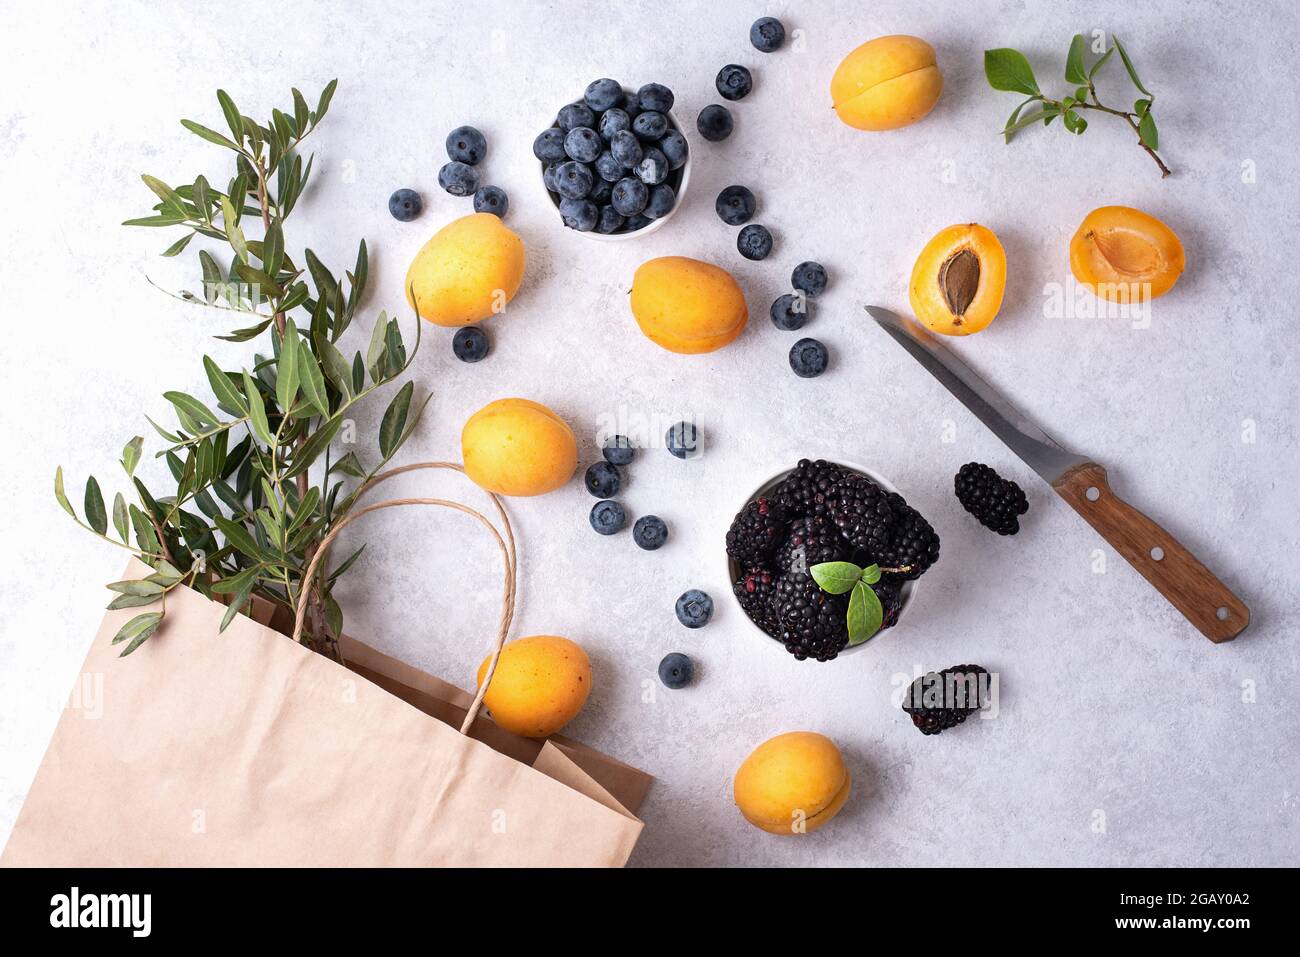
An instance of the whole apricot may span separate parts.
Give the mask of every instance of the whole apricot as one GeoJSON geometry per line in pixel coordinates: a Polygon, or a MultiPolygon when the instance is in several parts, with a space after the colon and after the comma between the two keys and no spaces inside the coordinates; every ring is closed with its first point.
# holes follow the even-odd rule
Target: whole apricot
{"type": "Polygon", "coordinates": [[[915,317],[934,332],[956,336],[973,334],[989,326],[999,311],[1005,287],[1006,263],[1004,251],[994,232],[979,224],[961,224],[945,228],[930,240],[916,260],[909,284],[909,298],[915,317]]]}
{"type": "Polygon", "coordinates": [[[485,490],[508,496],[535,496],[560,488],[569,480],[577,467],[577,448],[574,433],[563,419],[545,406],[523,398],[506,398],[490,403],[471,416],[463,428],[461,438],[463,462],[467,476],[485,490]]]}
{"type": "Polygon", "coordinates": [[[410,265],[406,278],[407,299],[422,317],[440,326],[455,327],[475,323],[502,311],[518,290],[524,273],[525,254],[523,241],[495,215],[486,212],[468,215],[453,221],[442,228],[423,246],[410,265]]]}
{"type": "Polygon", "coordinates": [[[1070,242],[1070,265],[1075,278],[1098,296],[1113,302],[1142,302],[1161,296],[1171,289],[1185,268],[1184,249],[1176,234],[1161,221],[1140,210],[1124,206],[1106,206],[1094,210],[1086,216],[1070,242]]]}
{"type": "Polygon", "coordinates": [[[797,834],[815,831],[834,817],[845,803],[851,788],[851,776],[836,745],[823,735],[811,732],[789,732],[770,739],[757,747],[740,766],[733,783],[734,800],[745,818],[757,827],[774,834],[797,834]]]}
{"type": "Polygon", "coordinates": [[[632,312],[642,332],[655,343],[670,351],[686,354],[711,352],[730,343],[745,329],[748,316],[746,302],[738,284],[726,270],[708,263],[685,257],[661,257],[644,262],[635,273],[630,298],[632,312]]]}
{"type": "Polygon", "coordinates": [[[891,35],[870,40],[849,53],[838,66],[831,80],[830,93],[835,111],[843,122],[856,129],[872,131],[890,130],[912,124],[927,115],[937,103],[943,88],[943,75],[938,66],[933,48],[925,40],[909,35],[891,35]]]}
{"type": "MultiPolygon", "coordinates": [[[[483,701],[495,722],[513,733],[529,737],[546,737],[558,731],[580,712],[590,692],[592,679],[590,661],[581,646],[563,636],[537,635],[518,639],[505,644],[483,701]]],[[[478,668],[476,686],[482,686],[490,661],[489,655],[478,668]]]]}

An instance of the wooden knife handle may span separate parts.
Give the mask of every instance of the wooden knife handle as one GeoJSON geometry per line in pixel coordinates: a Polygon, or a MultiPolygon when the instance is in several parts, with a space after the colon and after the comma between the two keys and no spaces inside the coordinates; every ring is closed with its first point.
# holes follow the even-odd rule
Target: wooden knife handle
{"type": "Polygon", "coordinates": [[[1205,636],[1216,643],[1232,640],[1247,627],[1250,617],[1249,608],[1207,568],[1162,527],[1118,497],[1109,486],[1105,469],[1093,462],[1072,468],[1053,484],[1056,491],[1205,636]]]}

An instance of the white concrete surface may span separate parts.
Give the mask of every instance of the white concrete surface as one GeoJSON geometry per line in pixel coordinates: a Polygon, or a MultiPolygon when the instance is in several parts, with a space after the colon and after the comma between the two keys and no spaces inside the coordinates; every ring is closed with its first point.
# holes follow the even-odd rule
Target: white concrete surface
{"type": "MultiPolygon", "coordinates": [[[[685,4],[323,4],[283,1],[269,22],[263,6],[235,0],[218,11],[198,4],[44,4],[8,16],[0,61],[0,274],[4,319],[0,404],[7,455],[0,496],[0,836],[8,834],[124,557],[67,522],[50,495],[54,465],[63,463],[76,501],[87,471],[117,489],[121,444],[168,414],[164,388],[204,392],[201,351],[238,364],[250,351],[209,338],[231,328],[227,316],[180,304],[150,286],[196,286],[194,257],[157,258],[172,236],[117,225],[152,203],[138,176],[227,178],[226,156],[182,130],[180,116],[220,127],[217,86],[258,116],[339,76],[332,113],[311,144],[317,155],[315,183],[290,223],[289,249],[310,245],[337,270],[366,236],[374,263],[367,315],[401,306],[401,279],[410,256],[436,228],[470,207],[436,189],[444,135],[461,122],[479,126],[491,143],[484,173],[511,194],[510,224],[528,243],[528,278],[506,315],[490,323],[495,352],[477,367],[455,361],[446,332],[429,328],[414,377],[435,395],[405,460],[457,458],[460,424],[480,405],[504,395],[525,395],[558,409],[582,435],[582,465],[596,458],[595,430],[615,417],[654,429],[695,414],[707,437],[707,455],[687,464],[651,448],[632,466],[624,501],[634,517],[654,511],[671,524],[671,543],[654,554],[587,528],[591,500],[578,479],[546,498],[513,502],[524,563],[518,633],[559,632],[582,642],[596,663],[595,693],[572,733],[656,775],[636,865],[1294,864],[1300,851],[1297,674],[1296,342],[1297,106],[1288,72],[1300,30],[1291,4],[963,3],[685,4]],[[743,496],[774,470],[819,453],[863,462],[891,477],[940,530],[944,549],[902,625],[861,653],[830,664],[798,663],[752,631],[727,593],[721,535],[743,496]],[[979,220],[1001,236],[1010,262],[1006,301],[995,325],[957,348],[1061,439],[1107,463],[1117,489],[1176,533],[1248,600],[1255,623],[1236,643],[1213,647],[861,313],[864,302],[906,307],[905,283],[918,250],[941,226],[979,220]],[[684,117],[715,101],[713,73],[728,61],[752,67],[756,90],[733,107],[737,132],[721,145],[690,136],[696,164],[686,209],[642,243],[596,244],[561,228],[541,189],[529,145],[551,114],[597,76],[670,84],[684,117]],[[1056,92],[1072,32],[1118,31],[1156,97],[1163,155],[1176,173],[1164,182],[1121,124],[1099,116],[1082,138],[1038,127],[1006,147],[997,134],[1017,98],[987,88],[980,51],[1005,44],[1027,51],[1045,87],[1056,92]],[[1142,207],[1171,224],[1187,245],[1188,271],[1142,329],[1119,319],[1052,318],[1046,288],[1068,283],[1067,241],[1088,210],[1111,202],[1142,207]],[[730,777],[752,746],[791,728],[821,730],[843,746],[856,781],[839,820],[809,839],[778,839],[749,827],[731,804],[730,777]],[[638,334],[624,298],[640,261],[666,253],[702,257],[732,269],[749,297],[752,327],[729,349],[693,359],[663,353],[638,334]],[[838,59],[863,40],[892,32],[921,34],[937,47],[947,89],[928,120],[894,134],[859,134],[835,121],[826,88],[838,59]],[[1001,672],[1001,714],[932,739],[913,731],[892,696],[903,676],[967,661],[1001,672]],[[766,310],[799,260],[824,262],[833,281],[806,331],[829,345],[833,366],[820,380],[796,380],[766,310]],[[1024,484],[1033,502],[1022,534],[1004,541],[976,526],[951,495],[952,474],[975,458],[1024,484]],[[718,189],[747,183],[778,243],[768,262],[745,263],[712,208],[718,189]],[[690,633],[673,618],[673,599],[688,586],[711,591],[719,609],[710,627],[690,633]],[[774,56],[750,48],[747,25],[760,14],[778,14],[799,39],[774,56]],[[669,693],[654,680],[658,659],[676,649],[697,660],[697,686],[669,693]],[[392,221],[385,200],[400,185],[422,190],[427,212],[413,225],[392,221]]],[[[438,674],[469,684],[496,617],[497,571],[493,546],[464,522],[447,516],[387,514],[364,533],[371,546],[343,590],[348,629],[438,674]]],[[[1116,61],[1100,87],[1120,104],[1134,96],[1116,61]]],[[[359,422],[361,448],[369,452],[382,402],[359,422]]]]}

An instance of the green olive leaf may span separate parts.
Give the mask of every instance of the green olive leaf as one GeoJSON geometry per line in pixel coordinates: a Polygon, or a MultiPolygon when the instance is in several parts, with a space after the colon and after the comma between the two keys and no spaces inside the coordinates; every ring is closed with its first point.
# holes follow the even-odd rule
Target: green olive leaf
{"type": "Polygon", "coordinates": [[[883,610],[878,597],[872,589],[862,582],[858,582],[853,588],[847,612],[847,628],[849,637],[848,646],[855,646],[863,643],[879,631],[883,621],[883,610]]]}
{"type": "Polygon", "coordinates": [[[863,577],[863,568],[851,562],[836,561],[816,564],[809,568],[809,573],[820,588],[830,594],[837,595],[849,592],[863,577]]]}

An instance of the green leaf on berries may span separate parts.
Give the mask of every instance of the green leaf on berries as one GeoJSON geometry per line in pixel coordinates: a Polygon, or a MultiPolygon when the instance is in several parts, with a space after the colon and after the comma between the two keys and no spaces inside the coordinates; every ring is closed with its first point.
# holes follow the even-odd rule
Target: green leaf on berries
{"type": "Polygon", "coordinates": [[[809,572],[814,580],[822,590],[834,595],[839,595],[849,592],[862,578],[864,571],[860,566],[850,562],[837,561],[821,563],[811,566],[809,572]]]}
{"type": "Polygon", "coordinates": [[[865,642],[880,630],[883,620],[883,610],[878,597],[873,590],[860,580],[853,588],[848,608],[847,616],[848,644],[854,646],[865,642]]]}
{"type": "Polygon", "coordinates": [[[881,572],[878,565],[873,564],[862,570],[861,580],[868,585],[878,583],[881,577],[881,572]]]}

